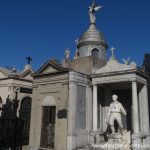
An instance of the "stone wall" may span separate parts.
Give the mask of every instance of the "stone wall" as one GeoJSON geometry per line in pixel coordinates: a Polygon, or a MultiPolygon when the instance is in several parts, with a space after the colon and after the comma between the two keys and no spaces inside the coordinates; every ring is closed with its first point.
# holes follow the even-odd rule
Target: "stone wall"
{"type": "Polygon", "coordinates": [[[59,110],[67,109],[68,107],[68,74],[66,73],[64,74],[62,74],[54,76],[48,76],[37,78],[35,77],[33,85],[33,100],[32,104],[31,121],[30,140],[30,146],[29,146],[31,150],[37,150],[40,146],[41,131],[42,119],[42,104],[45,97],[49,96],[53,96],[56,102],[56,114],[55,133],[55,149],[60,150],[66,150],[66,146],[67,124],[67,118],[59,119],[58,118],[57,114],[59,110]]]}
{"type": "Polygon", "coordinates": [[[88,144],[89,143],[90,133],[90,132],[92,128],[92,90],[90,84],[90,80],[88,76],[83,74],[72,71],[69,74],[69,94],[68,117],[68,125],[67,144],[67,150],[72,150],[77,148],[88,144]]]}
{"type": "Polygon", "coordinates": [[[73,69],[75,71],[89,75],[93,74],[92,73],[93,68],[99,68],[103,67],[106,63],[106,61],[100,59],[95,57],[89,56],[87,57],[82,57],[78,59],[76,59],[72,61],[68,61],[63,63],[63,66],[69,68],[73,69]]]}
{"type": "MultiPolygon", "coordinates": [[[[5,104],[7,96],[10,94],[11,99],[13,99],[15,95],[15,91],[14,93],[15,89],[22,87],[29,88],[33,89],[32,88],[32,81],[21,80],[17,79],[11,79],[7,78],[9,79],[4,79],[2,80],[1,78],[0,83],[0,96],[2,97],[3,103],[4,104],[5,104]]],[[[31,97],[32,97],[32,94],[20,93],[19,91],[18,95],[18,99],[20,100],[27,95],[31,97]]]]}

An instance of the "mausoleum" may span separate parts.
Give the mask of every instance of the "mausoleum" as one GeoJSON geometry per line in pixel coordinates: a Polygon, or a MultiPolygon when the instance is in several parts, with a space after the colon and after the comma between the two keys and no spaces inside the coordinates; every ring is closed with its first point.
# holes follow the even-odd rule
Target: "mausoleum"
{"type": "MultiPolygon", "coordinates": [[[[18,106],[17,117],[18,117],[23,120],[24,124],[22,128],[22,134],[23,132],[22,141],[23,148],[27,149],[29,144],[29,140],[30,122],[31,113],[32,97],[32,86],[33,78],[31,75],[33,72],[32,68],[30,64],[27,64],[23,70],[21,71],[16,71],[18,70],[14,67],[12,68],[0,67],[0,119],[2,120],[2,114],[6,114],[4,115],[3,116],[4,118],[9,120],[8,118],[12,119],[8,114],[10,113],[2,113],[4,112],[8,112],[11,110],[7,103],[8,99],[12,102],[9,103],[13,103],[15,99],[17,93],[18,106]]],[[[2,133],[0,136],[1,140],[2,138],[2,133]]],[[[3,121],[0,122],[1,124],[3,121]]],[[[6,130],[5,128],[4,132],[6,130]]]]}
{"type": "Polygon", "coordinates": [[[41,149],[50,150],[52,149],[59,150],[91,149],[95,144],[103,145],[101,144],[114,144],[119,141],[120,143],[129,146],[132,144],[138,144],[142,146],[150,144],[149,113],[149,98],[148,94],[149,84],[149,76],[132,61],[124,60],[124,63],[119,62],[115,56],[114,52],[115,48],[111,48],[112,54],[108,61],[106,57],[108,45],[101,31],[98,30],[96,26],[96,18],[94,13],[99,10],[102,6],[96,6],[94,2],[89,8],[90,22],[87,30],[77,41],[77,49],[73,60],[70,59],[70,54],[68,48],[65,52],[65,58],[61,64],[54,60],[48,60],[38,71],[33,74],[33,95],[31,116],[30,139],[29,146],[31,150],[37,150],[41,149]],[[106,132],[108,126],[105,120],[107,116],[112,99],[113,94],[118,95],[118,100],[122,105],[126,111],[127,115],[122,115],[123,133],[120,132],[116,121],[115,125],[116,134],[112,135],[106,132]],[[107,141],[105,138],[107,135],[107,141]]]}

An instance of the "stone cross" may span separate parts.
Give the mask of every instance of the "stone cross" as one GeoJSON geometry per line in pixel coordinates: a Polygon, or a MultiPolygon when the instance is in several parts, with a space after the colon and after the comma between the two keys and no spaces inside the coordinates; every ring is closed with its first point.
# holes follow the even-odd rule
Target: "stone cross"
{"type": "Polygon", "coordinates": [[[30,56],[25,58],[27,59],[29,66],[31,64],[32,58],[30,56]]]}
{"type": "Polygon", "coordinates": [[[110,49],[112,53],[112,56],[110,57],[114,58],[114,54],[115,48],[113,47],[110,49]]]}

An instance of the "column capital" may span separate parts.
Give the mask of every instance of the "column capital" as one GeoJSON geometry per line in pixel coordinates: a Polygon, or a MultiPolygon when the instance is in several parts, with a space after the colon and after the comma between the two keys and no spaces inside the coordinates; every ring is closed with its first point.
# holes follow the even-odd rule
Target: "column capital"
{"type": "Polygon", "coordinates": [[[132,80],[131,82],[132,84],[136,83],[137,85],[137,80],[132,80]]]}
{"type": "Polygon", "coordinates": [[[144,86],[147,87],[148,87],[148,83],[145,83],[144,86]]]}
{"type": "Polygon", "coordinates": [[[70,84],[74,84],[77,85],[77,81],[71,80],[69,82],[70,84]]]}
{"type": "Polygon", "coordinates": [[[147,85],[148,87],[148,83],[145,79],[145,82],[144,80],[140,80],[140,79],[135,78],[133,79],[129,82],[133,83],[137,82],[135,83],[140,83],[142,85],[147,85]]]}
{"type": "Polygon", "coordinates": [[[93,86],[90,84],[86,86],[89,88],[91,88],[93,86]]]}
{"type": "Polygon", "coordinates": [[[97,86],[99,84],[93,83],[92,82],[91,86],[97,86]]]}

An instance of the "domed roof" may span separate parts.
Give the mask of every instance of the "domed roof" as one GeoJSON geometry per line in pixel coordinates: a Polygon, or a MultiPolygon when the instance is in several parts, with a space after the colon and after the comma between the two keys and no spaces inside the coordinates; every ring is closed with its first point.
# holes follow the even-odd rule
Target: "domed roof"
{"type": "Polygon", "coordinates": [[[80,38],[78,42],[78,49],[81,45],[88,44],[96,44],[105,45],[103,46],[107,47],[107,45],[106,41],[105,41],[102,33],[97,29],[96,30],[96,25],[92,23],[93,24],[90,24],[89,28],[80,38]]]}

